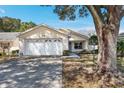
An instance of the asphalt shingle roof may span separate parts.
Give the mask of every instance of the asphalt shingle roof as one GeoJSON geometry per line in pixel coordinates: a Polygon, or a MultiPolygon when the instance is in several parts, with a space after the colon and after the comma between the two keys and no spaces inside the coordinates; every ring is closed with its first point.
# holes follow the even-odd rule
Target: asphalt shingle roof
{"type": "Polygon", "coordinates": [[[119,35],[122,36],[124,36],[124,33],[120,33],[119,35]]]}
{"type": "Polygon", "coordinates": [[[12,40],[16,39],[19,34],[19,32],[0,32],[0,40],[12,40]]]}

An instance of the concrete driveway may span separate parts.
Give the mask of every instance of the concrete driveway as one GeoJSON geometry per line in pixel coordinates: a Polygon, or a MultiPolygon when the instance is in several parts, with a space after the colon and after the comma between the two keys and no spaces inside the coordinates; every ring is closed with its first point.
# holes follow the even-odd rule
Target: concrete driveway
{"type": "Polygon", "coordinates": [[[44,59],[40,58],[34,58],[32,59],[20,59],[7,62],[0,64],[0,87],[9,88],[51,88],[62,87],[62,60],[61,62],[60,58],[49,59],[49,58],[44,59]]]}

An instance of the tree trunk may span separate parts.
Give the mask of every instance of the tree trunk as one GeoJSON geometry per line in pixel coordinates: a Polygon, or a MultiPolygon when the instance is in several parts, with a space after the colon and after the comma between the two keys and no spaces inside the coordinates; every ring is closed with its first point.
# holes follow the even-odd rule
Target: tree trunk
{"type": "Polygon", "coordinates": [[[88,6],[88,8],[93,18],[97,34],[98,40],[98,44],[99,50],[97,64],[98,62],[99,70],[102,72],[107,72],[109,70],[113,71],[117,69],[116,62],[117,62],[116,53],[117,40],[120,24],[121,17],[120,16],[120,7],[118,6],[107,6],[107,11],[108,15],[104,17],[103,17],[101,12],[99,12],[99,7],[95,6],[88,6]]]}
{"type": "Polygon", "coordinates": [[[117,45],[117,35],[119,34],[115,33],[118,31],[113,31],[116,30],[118,30],[119,26],[118,27],[116,26],[117,27],[113,30],[112,29],[108,29],[111,27],[107,26],[102,26],[104,27],[99,30],[102,30],[98,32],[101,32],[96,34],[100,34],[98,36],[98,43],[99,49],[98,58],[97,62],[99,67],[99,70],[103,73],[110,71],[116,71],[117,69],[116,63],[117,63],[116,47],[117,45]]]}
{"type": "Polygon", "coordinates": [[[119,30],[121,17],[120,14],[120,7],[118,6],[107,6],[107,16],[103,17],[101,12],[99,12],[99,7],[95,6],[87,6],[93,18],[94,23],[98,39],[98,46],[99,50],[97,62],[98,66],[98,69],[94,71],[93,76],[94,74],[94,79],[98,80],[96,81],[100,80],[100,86],[103,87],[108,87],[108,86],[112,87],[113,85],[117,87],[117,86],[124,85],[123,81],[122,74],[121,75],[119,70],[118,72],[117,65],[117,59],[116,50],[118,34],[119,30]],[[99,77],[98,78],[98,79],[95,78],[99,77]]]}

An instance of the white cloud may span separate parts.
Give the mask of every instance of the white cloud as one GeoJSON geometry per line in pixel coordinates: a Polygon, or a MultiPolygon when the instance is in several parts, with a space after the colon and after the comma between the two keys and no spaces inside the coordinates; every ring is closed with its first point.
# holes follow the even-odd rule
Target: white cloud
{"type": "Polygon", "coordinates": [[[78,28],[73,28],[73,30],[83,34],[87,36],[89,36],[89,34],[95,34],[95,28],[91,26],[90,27],[86,27],[78,28]]]}
{"type": "Polygon", "coordinates": [[[124,29],[120,29],[119,33],[124,33],[124,29]]]}
{"type": "Polygon", "coordinates": [[[5,12],[5,10],[1,8],[0,9],[0,13],[4,14],[5,12]]]}
{"type": "MultiPolygon", "coordinates": [[[[83,32],[88,32],[92,31],[90,32],[94,31],[95,33],[95,28],[93,27],[86,27],[82,28],[77,28],[73,29],[76,30],[80,32],[82,31],[83,32]]],[[[124,28],[120,28],[119,33],[124,33],[124,28]]]]}
{"type": "Polygon", "coordinates": [[[88,27],[90,26],[85,26],[87,27],[76,28],[78,27],[72,28],[73,30],[82,31],[90,30],[94,30],[96,29],[92,26],[88,27]]]}

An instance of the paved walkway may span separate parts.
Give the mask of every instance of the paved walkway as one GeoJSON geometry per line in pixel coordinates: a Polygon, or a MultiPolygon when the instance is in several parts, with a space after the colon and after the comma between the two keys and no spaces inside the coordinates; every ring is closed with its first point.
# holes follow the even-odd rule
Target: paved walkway
{"type": "Polygon", "coordinates": [[[36,58],[34,59],[21,59],[17,61],[13,61],[5,63],[0,64],[0,87],[13,88],[49,88],[58,87],[62,87],[62,61],[60,59],[46,60],[45,59],[43,60],[40,58],[36,58]]]}

